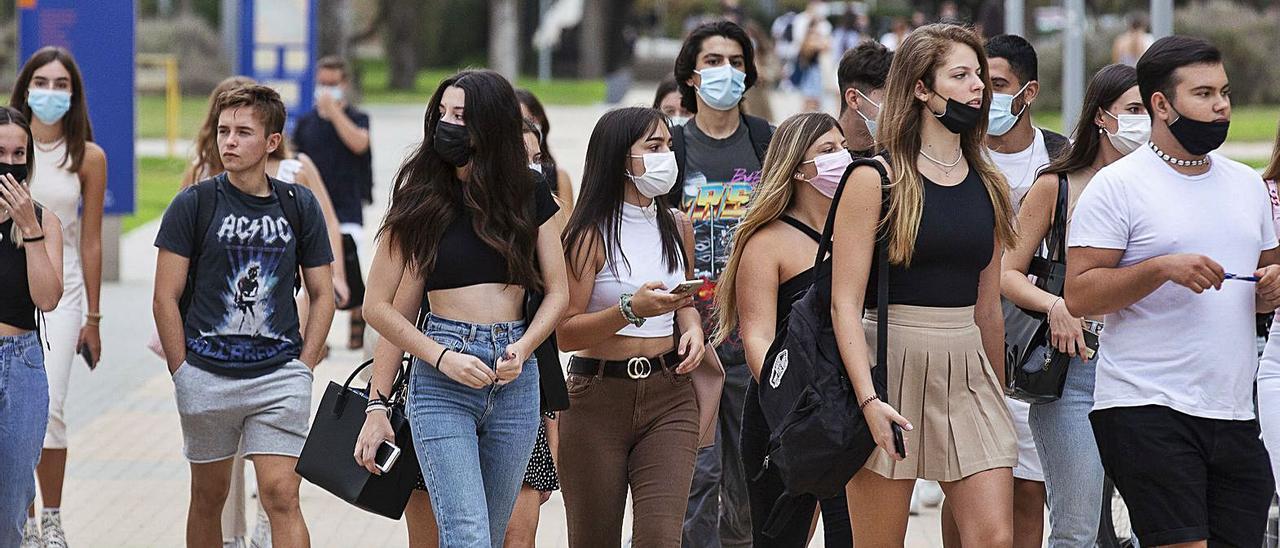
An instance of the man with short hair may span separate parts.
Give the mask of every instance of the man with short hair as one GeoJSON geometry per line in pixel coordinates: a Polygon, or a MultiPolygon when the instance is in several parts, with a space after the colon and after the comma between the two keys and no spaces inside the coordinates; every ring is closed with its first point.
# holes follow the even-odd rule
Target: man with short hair
{"type": "Polygon", "coordinates": [[[876,150],[875,131],[884,95],[884,89],[893,53],[881,44],[873,41],[865,41],[844,53],[839,63],[837,78],[841,96],[841,106],[838,119],[849,150],[856,157],[870,157],[876,150]]]}
{"type": "Polygon", "coordinates": [[[221,545],[220,516],[228,491],[233,458],[238,452],[254,462],[260,499],[270,521],[273,543],[278,546],[308,546],[309,536],[298,503],[299,477],[294,470],[308,430],[313,375],[333,316],[334,302],[330,263],[333,259],[320,207],[312,193],[304,187],[281,182],[266,175],[268,154],[282,144],[285,111],[279,95],[269,87],[253,85],[228,91],[217,98],[217,146],[226,171],[178,194],[165,212],[155,244],[158,248],[153,306],[156,324],[173,381],[192,484],[186,536],[188,547],[221,545]],[[299,275],[305,283],[310,306],[305,332],[300,332],[294,297],[299,275]]]}
{"type": "Polygon", "coordinates": [[[316,85],[314,92],[315,108],[300,118],[294,131],[293,142],[299,153],[305,154],[314,162],[329,193],[343,234],[343,256],[337,259],[343,261],[350,296],[339,308],[350,311],[350,334],[348,348],[362,349],[365,325],[361,309],[364,293],[360,256],[365,247],[362,207],[372,203],[372,166],[368,115],[350,103],[350,84],[348,64],[339,56],[325,56],[318,61],[315,73],[316,85]]]}
{"type": "Polygon", "coordinates": [[[1254,169],[1213,152],[1225,141],[1231,117],[1230,85],[1219,50],[1203,39],[1175,35],[1158,40],[1137,62],[1138,87],[1152,119],[1151,142],[1100,170],[1085,188],[1071,219],[1065,300],[1070,310],[1082,316],[1107,315],[1096,366],[1095,404],[1090,416],[1103,465],[1127,504],[1136,536],[1148,546],[1257,546],[1263,543],[1270,503],[1275,491],[1267,452],[1260,438],[1254,399],[1254,381],[1257,370],[1254,313],[1274,310],[1280,291],[1280,258],[1267,188],[1254,169]]]}
{"type": "MultiPolygon", "coordinates": [[[[760,180],[761,164],[773,131],[766,120],[744,114],[740,106],[743,95],[757,81],[753,44],[743,28],[727,20],[700,25],[689,34],[673,66],[682,106],[695,115],[686,125],[671,128],[680,177],[667,199],[688,215],[694,227],[694,275],[706,281],[694,302],[710,330],[715,320],[711,309],[714,284],[728,260],[733,233],[746,210],[755,184],[760,180]]],[[[740,338],[735,334],[715,348],[726,374],[719,411],[719,422],[715,445],[699,452],[685,520],[683,546],[697,548],[716,548],[722,546],[750,546],[752,540],[747,485],[739,448],[742,425],[741,415],[750,376],[740,338]]]]}

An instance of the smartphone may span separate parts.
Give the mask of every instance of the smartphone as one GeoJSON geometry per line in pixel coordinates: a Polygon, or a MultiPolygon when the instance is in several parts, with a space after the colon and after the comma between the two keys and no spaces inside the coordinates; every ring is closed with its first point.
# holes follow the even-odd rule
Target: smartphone
{"type": "Polygon", "coordinates": [[[891,425],[895,453],[904,458],[906,457],[906,451],[903,433],[901,426],[894,422],[891,425]]]}
{"type": "Polygon", "coordinates": [[[78,347],[78,352],[89,368],[93,371],[96,367],[96,362],[92,353],[87,343],[83,343],[78,347]]]}
{"type": "Polygon", "coordinates": [[[679,295],[689,295],[693,293],[704,284],[704,280],[687,280],[682,282],[668,291],[672,294],[679,295]]]}
{"type": "Polygon", "coordinates": [[[401,452],[400,448],[390,442],[383,440],[375,455],[375,465],[377,469],[384,473],[388,472],[394,465],[401,452]]]}

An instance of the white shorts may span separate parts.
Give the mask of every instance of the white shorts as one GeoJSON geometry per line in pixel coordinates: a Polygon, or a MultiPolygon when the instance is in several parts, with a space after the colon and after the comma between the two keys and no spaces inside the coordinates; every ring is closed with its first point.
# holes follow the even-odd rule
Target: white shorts
{"type": "Polygon", "coordinates": [[[1013,471],[1013,476],[1018,479],[1044,482],[1044,475],[1041,461],[1036,449],[1032,433],[1029,427],[1028,419],[1030,404],[1009,398],[1005,398],[1007,406],[1011,414],[1018,441],[1018,462],[1013,471]]]}

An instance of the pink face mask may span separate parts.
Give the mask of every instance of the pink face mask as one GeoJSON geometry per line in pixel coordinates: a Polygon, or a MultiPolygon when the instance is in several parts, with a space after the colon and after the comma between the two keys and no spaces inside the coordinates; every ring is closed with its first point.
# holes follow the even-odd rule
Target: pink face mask
{"type": "Polygon", "coordinates": [[[840,183],[846,169],[852,162],[852,157],[846,149],[841,148],[835,151],[817,156],[813,159],[802,163],[814,163],[817,173],[812,179],[802,179],[809,183],[822,194],[829,198],[833,197],[840,183]]]}

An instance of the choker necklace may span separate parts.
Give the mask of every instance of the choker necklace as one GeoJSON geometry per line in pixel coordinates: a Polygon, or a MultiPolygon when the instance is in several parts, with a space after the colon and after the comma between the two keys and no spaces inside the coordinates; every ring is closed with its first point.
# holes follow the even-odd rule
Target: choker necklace
{"type": "Polygon", "coordinates": [[[1209,157],[1207,156],[1197,160],[1184,160],[1173,157],[1165,153],[1153,142],[1147,143],[1154,153],[1164,161],[1172,165],[1184,167],[1193,167],[1209,165],[1209,157]]]}
{"type": "Polygon", "coordinates": [[[949,163],[940,161],[931,156],[922,149],[919,154],[931,162],[939,166],[942,170],[944,174],[949,176],[952,171],[960,162],[963,158],[963,150],[958,151],[957,158],[953,161],[949,163]]]}

